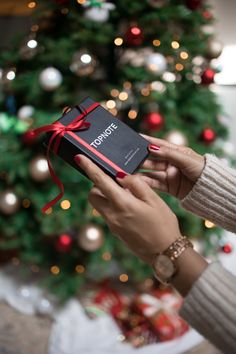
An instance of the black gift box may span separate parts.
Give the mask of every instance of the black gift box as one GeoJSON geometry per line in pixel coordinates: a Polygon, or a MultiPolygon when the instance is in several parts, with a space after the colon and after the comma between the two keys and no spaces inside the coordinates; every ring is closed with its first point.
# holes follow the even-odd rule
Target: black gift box
{"type": "MultiPolygon", "coordinates": [[[[114,179],[118,171],[122,171],[131,175],[136,170],[141,163],[148,155],[148,142],[142,137],[124,123],[115,117],[100,105],[84,116],[84,121],[90,123],[89,129],[66,132],[61,139],[57,151],[57,155],[82,173],[85,174],[77,165],[74,160],[75,155],[79,154],[83,154],[92,160],[104,171],[114,179]]],[[[91,106],[95,103],[91,98],[86,98],[80,105],[75,107],[67,113],[62,116],[57,122],[61,123],[63,126],[67,126],[73,122],[79,116],[84,112],[88,111],[91,106]]],[[[46,141],[47,146],[52,133],[49,132],[46,141]]]]}

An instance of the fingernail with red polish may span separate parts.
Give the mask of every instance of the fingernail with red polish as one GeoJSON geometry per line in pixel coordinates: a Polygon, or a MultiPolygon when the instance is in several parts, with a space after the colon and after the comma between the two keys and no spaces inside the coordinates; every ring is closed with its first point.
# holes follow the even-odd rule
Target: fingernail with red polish
{"type": "Polygon", "coordinates": [[[79,165],[80,164],[80,160],[81,160],[79,155],[77,155],[74,157],[74,161],[79,165]]]}
{"type": "Polygon", "coordinates": [[[150,144],[149,147],[150,150],[156,151],[160,150],[160,146],[154,145],[155,144],[150,144]]]}
{"type": "Polygon", "coordinates": [[[127,174],[121,171],[119,171],[118,173],[117,171],[116,178],[118,178],[123,179],[126,175],[127,177],[127,174]]]}

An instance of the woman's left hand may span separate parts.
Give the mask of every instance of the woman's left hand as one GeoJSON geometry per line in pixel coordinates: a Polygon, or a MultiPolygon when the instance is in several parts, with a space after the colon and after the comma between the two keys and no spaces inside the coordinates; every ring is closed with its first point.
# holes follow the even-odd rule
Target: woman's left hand
{"type": "Polygon", "coordinates": [[[163,200],[137,175],[124,175],[124,178],[117,178],[118,184],[114,181],[89,159],[82,155],[76,155],[75,160],[93,182],[94,186],[90,192],[89,197],[89,201],[94,207],[104,218],[112,233],[120,237],[132,251],[139,257],[147,263],[152,264],[155,254],[163,251],[172,243],[181,236],[177,219],[175,215],[163,200]]]}

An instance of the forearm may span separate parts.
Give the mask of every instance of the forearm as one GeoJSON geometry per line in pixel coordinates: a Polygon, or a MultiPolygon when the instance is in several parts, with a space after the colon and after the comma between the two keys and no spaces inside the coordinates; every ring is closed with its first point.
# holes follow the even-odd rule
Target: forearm
{"type": "Polygon", "coordinates": [[[220,226],[232,232],[236,231],[236,171],[233,169],[223,165],[221,161],[212,155],[205,155],[206,161],[205,167],[201,175],[190,192],[181,202],[182,206],[186,209],[203,218],[208,219],[220,226]]]}

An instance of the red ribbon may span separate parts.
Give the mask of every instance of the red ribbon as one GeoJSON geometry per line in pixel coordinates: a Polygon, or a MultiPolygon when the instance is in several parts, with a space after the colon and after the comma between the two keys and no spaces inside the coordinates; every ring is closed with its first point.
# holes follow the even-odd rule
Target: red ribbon
{"type": "Polygon", "coordinates": [[[51,177],[58,187],[61,192],[53,199],[42,208],[42,212],[45,213],[49,208],[53,206],[63,197],[64,193],[64,186],[60,179],[57,176],[53,168],[52,164],[50,160],[50,153],[51,147],[54,141],[53,150],[57,155],[61,140],[67,132],[75,131],[84,130],[89,128],[90,124],[89,122],[85,122],[85,118],[88,114],[99,106],[99,103],[94,103],[82,113],[73,120],[73,122],[66,126],[57,121],[57,122],[34,129],[33,132],[36,137],[42,133],[49,132],[54,132],[50,138],[47,148],[47,153],[46,153],[48,165],[51,177]]]}

